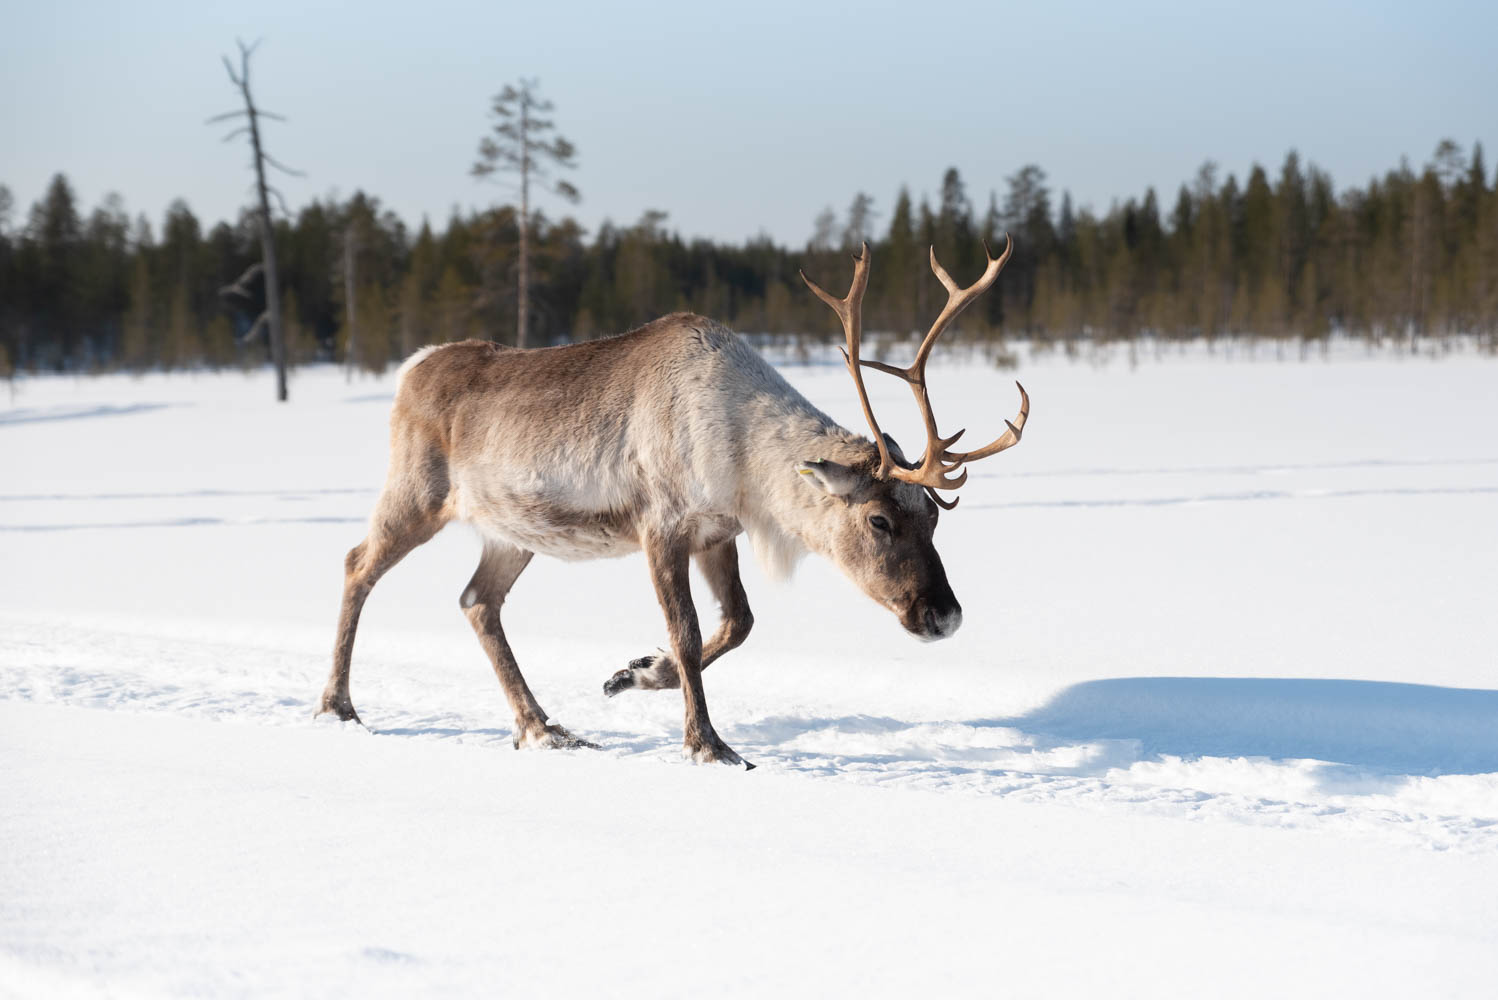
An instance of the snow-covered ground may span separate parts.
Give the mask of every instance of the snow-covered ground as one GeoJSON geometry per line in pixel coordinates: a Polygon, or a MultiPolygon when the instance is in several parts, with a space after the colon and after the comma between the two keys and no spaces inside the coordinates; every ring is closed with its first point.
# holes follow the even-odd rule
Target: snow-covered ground
{"type": "MultiPolygon", "coordinates": [[[[554,718],[604,750],[516,753],[500,688],[456,604],[479,552],[468,528],[452,526],[383,579],[364,609],[352,693],[369,730],[310,718],[328,666],[345,550],[357,542],[383,472],[390,382],[307,370],[278,407],[265,374],[22,380],[0,419],[0,995],[685,995],[1490,996],[1498,967],[1498,362],[1477,357],[1230,362],[1195,350],[1129,368],[1021,355],[1034,410],[1022,446],[979,465],[936,536],[966,621],[952,640],[921,645],[827,565],[809,558],[789,584],[768,583],[744,552],[755,634],[705,675],[718,731],[760,769],[697,768],[681,761],[678,692],[600,693],[610,673],[665,641],[642,558],[590,563],[533,562],[506,603],[507,630],[532,687],[554,718]]],[[[987,440],[1017,405],[1009,373],[975,365],[932,370],[941,423],[987,440]]],[[[849,427],[862,427],[846,374],[818,364],[785,369],[796,386],[849,427]]],[[[901,440],[920,441],[905,387],[873,376],[876,406],[901,440]]]]}

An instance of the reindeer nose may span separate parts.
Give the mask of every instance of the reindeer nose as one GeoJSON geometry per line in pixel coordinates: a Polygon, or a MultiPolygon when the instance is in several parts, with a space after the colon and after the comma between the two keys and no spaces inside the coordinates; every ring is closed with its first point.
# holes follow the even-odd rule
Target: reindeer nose
{"type": "Polygon", "coordinates": [[[923,623],[925,627],[925,637],[933,640],[948,637],[954,633],[960,628],[962,621],[962,614],[960,606],[955,605],[942,613],[933,608],[929,607],[925,610],[923,617],[923,623]]]}

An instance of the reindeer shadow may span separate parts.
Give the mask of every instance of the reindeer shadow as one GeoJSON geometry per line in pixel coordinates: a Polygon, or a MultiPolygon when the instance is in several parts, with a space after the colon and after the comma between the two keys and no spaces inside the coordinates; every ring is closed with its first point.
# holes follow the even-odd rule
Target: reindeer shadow
{"type": "Polygon", "coordinates": [[[1403,683],[1326,679],[1138,677],[1089,681],[1068,687],[1039,708],[1018,717],[977,721],[974,726],[1010,727],[1064,741],[1136,740],[1145,757],[1258,757],[1321,760],[1381,775],[1431,776],[1498,772],[1498,690],[1450,688],[1403,683]]]}
{"type": "Polygon", "coordinates": [[[1027,774],[1043,780],[1103,777],[1112,771],[1166,758],[1261,758],[1317,762],[1301,770],[1326,794],[1368,794],[1393,791],[1416,777],[1498,772],[1498,691],[1350,680],[1157,677],[1095,680],[1070,686],[1036,709],[1013,717],[960,720],[924,720],[862,715],[816,717],[780,715],[731,726],[730,738],[741,750],[819,774],[861,769],[944,782],[1008,782],[1027,774]]]}
{"type": "MultiPolygon", "coordinates": [[[[1327,679],[1131,677],[1072,684],[1032,711],[1009,717],[949,720],[863,715],[776,715],[726,724],[724,737],[747,757],[762,763],[778,762],[801,772],[835,774],[850,770],[948,782],[1021,776],[1098,777],[1139,762],[1168,758],[1260,758],[1317,761],[1307,772],[1324,793],[1345,794],[1389,793],[1416,777],[1498,773],[1498,690],[1448,688],[1417,684],[1327,679]]],[[[680,734],[673,728],[636,731],[585,725],[573,730],[617,755],[673,757],[679,752],[680,734]]],[[[509,745],[509,729],[469,727],[467,718],[442,713],[376,729],[380,733],[509,745]]]]}

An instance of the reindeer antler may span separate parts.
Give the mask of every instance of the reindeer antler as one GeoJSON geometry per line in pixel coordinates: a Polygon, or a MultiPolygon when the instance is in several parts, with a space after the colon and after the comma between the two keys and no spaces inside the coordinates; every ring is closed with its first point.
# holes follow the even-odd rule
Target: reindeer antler
{"type": "Polygon", "coordinates": [[[798,271],[809,288],[837,314],[843,325],[847,346],[843,353],[858,392],[865,416],[882,459],[876,477],[885,479],[895,467],[869,401],[860,368],[859,352],[861,336],[861,304],[866,289],[871,256],[868,246],[864,241],[860,254],[854,256],[855,270],[848,294],[842,299],[835,298],[807,277],[803,271],[798,271]]]}
{"type": "Polygon", "coordinates": [[[954,490],[966,483],[967,470],[958,471],[964,464],[995,454],[1019,442],[1029,411],[1029,397],[1016,381],[1023,401],[1015,422],[1006,421],[1007,431],[989,445],[971,452],[953,452],[948,449],[965,433],[961,430],[946,439],[939,434],[929,397],[925,368],[937,340],[954,318],[993,284],[1012,253],[1013,241],[1006,235],[1006,249],[995,259],[985,240],[984,245],[987,266],[983,275],[972,285],[961,289],[941,265],[931,247],[930,261],[933,272],[949,292],[948,301],[926,335],[913,362],[907,369],[860,359],[858,351],[861,334],[861,304],[868,278],[869,252],[865,243],[860,257],[856,257],[855,275],[848,296],[839,301],[801,274],[810,288],[837,313],[843,324],[848,345],[844,355],[881,457],[877,478],[890,477],[925,487],[934,501],[947,510],[956,506],[957,500],[944,501],[935,490],[954,490]],[[921,459],[912,469],[894,465],[872,410],[860,370],[864,366],[902,378],[910,385],[924,420],[928,443],[921,459]]]}

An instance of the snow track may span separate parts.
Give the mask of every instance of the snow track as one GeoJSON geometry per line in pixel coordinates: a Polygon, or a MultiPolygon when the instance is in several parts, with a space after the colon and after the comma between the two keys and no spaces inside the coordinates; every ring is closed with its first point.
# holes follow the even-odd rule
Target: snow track
{"type": "MultiPolygon", "coordinates": [[[[728,719],[719,725],[732,746],[767,770],[848,782],[1101,806],[1143,807],[1153,814],[1290,827],[1321,828],[1432,847],[1498,853],[1498,745],[1498,692],[1359,682],[1173,678],[1132,678],[1077,684],[1025,717],[971,720],[863,715],[793,714],[728,719]]],[[[0,640],[0,689],[16,700],[266,726],[328,725],[310,718],[325,657],[283,648],[13,622],[0,640]]],[[[507,712],[498,698],[464,709],[426,665],[366,657],[361,672],[383,678],[360,686],[369,732],[380,739],[446,741],[486,747],[506,756],[512,752],[507,712]]],[[[631,692],[605,703],[601,694],[577,692],[552,714],[613,757],[674,760],[680,755],[677,692],[631,692]]],[[[579,689],[604,673],[575,674],[579,689]]]]}

